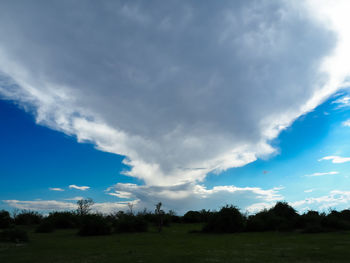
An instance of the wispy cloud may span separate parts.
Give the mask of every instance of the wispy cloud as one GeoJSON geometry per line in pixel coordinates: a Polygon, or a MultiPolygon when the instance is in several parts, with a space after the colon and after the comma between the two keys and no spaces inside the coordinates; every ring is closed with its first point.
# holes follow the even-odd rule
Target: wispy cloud
{"type": "Polygon", "coordinates": [[[339,104],[338,107],[341,107],[350,106],[350,97],[348,96],[344,96],[332,102],[334,104],[339,104]]]}
{"type": "Polygon", "coordinates": [[[343,126],[350,127],[350,119],[347,120],[343,122],[342,123],[343,126]]]}
{"type": "Polygon", "coordinates": [[[61,188],[57,188],[53,187],[48,189],[51,191],[63,191],[65,190],[61,188]]]}
{"type": "Polygon", "coordinates": [[[139,200],[137,206],[141,209],[144,207],[152,209],[154,204],[160,201],[163,203],[166,209],[172,209],[180,213],[190,210],[198,210],[205,207],[208,209],[218,209],[220,205],[224,205],[224,202],[235,205],[243,209],[248,209],[253,210],[252,205],[258,206],[257,203],[263,203],[267,206],[274,204],[278,200],[284,199],[283,197],[279,192],[283,187],[277,187],[270,189],[264,189],[256,187],[237,187],[232,185],[222,186],[217,186],[210,189],[202,185],[187,183],[171,186],[152,186],[129,184],[118,183],[106,190],[111,194],[120,198],[121,196],[129,198],[132,200],[139,200]]]}
{"type": "Polygon", "coordinates": [[[38,210],[72,210],[77,208],[75,204],[68,202],[59,201],[53,200],[38,200],[30,201],[10,200],[2,200],[8,205],[19,209],[38,210]]]}
{"type": "Polygon", "coordinates": [[[119,198],[125,199],[129,199],[133,196],[132,195],[130,192],[116,191],[115,192],[109,193],[108,194],[108,195],[115,196],[119,198]]]}
{"type": "Polygon", "coordinates": [[[88,186],[81,186],[73,185],[69,185],[70,190],[71,189],[75,189],[83,191],[90,189],[90,187],[88,186]]]}
{"type": "Polygon", "coordinates": [[[318,176],[331,175],[339,174],[340,173],[336,171],[333,171],[329,172],[318,172],[311,174],[304,175],[307,177],[314,177],[318,176]]]}
{"type": "Polygon", "coordinates": [[[310,193],[314,191],[316,189],[308,189],[303,191],[306,193],[310,193]]]}
{"type": "Polygon", "coordinates": [[[344,209],[349,207],[350,203],[350,191],[334,190],[330,191],[328,195],[323,195],[325,196],[307,198],[303,200],[292,202],[290,203],[291,205],[299,210],[305,210],[306,206],[309,209],[321,210],[325,209],[334,208],[340,208],[344,209]]]}
{"type": "Polygon", "coordinates": [[[320,161],[327,160],[331,160],[333,164],[334,163],[341,163],[350,162],[350,157],[346,157],[334,156],[328,156],[324,157],[318,160],[320,161]]]}
{"type": "Polygon", "coordinates": [[[76,201],[84,199],[84,197],[78,196],[76,197],[71,198],[67,198],[64,200],[72,201],[76,201]]]}
{"type": "MultiPolygon", "coordinates": [[[[3,202],[10,206],[15,208],[39,211],[54,211],[73,210],[77,209],[76,203],[68,202],[53,200],[32,200],[28,201],[16,200],[3,200],[3,202]]],[[[109,213],[127,209],[130,202],[102,202],[98,203],[94,203],[92,206],[92,210],[96,212],[109,213]]],[[[139,200],[135,200],[131,202],[136,206],[139,200]]]]}

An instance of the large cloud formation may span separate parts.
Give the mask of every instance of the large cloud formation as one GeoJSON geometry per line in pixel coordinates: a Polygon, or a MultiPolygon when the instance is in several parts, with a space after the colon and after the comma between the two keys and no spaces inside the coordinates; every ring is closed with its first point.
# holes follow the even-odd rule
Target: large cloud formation
{"type": "Polygon", "coordinates": [[[77,137],[79,141],[92,141],[98,149],[126,156],[125,163],[131,167],[127,174],[142,179],[148,186],[163,186],[203,181],[208,172],[219,171],[243,165],[275,152],[268,142],[300,115],[314,108],[338,88],[329,84],[332,77],[330,72],[321,67],[334,50],[336,42],[336,34],[313,16],[305,3],[286,1],[105,1],[42,1],[38,0],[27,2],[10,0],[0,2],[0,68],[1,72],[0,93],[5,97],[19,102],[35,114],[37,122],[77,137]]]}

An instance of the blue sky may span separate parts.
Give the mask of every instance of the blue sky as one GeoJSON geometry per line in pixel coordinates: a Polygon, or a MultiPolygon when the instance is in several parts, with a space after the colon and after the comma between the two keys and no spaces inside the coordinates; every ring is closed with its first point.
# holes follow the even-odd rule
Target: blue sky
{"type": "MultiPolygon", "coordinates": [[[[12,101],[1,100],[1,158],[3,162],[1,168],[2,182],[0,190],[2,200],[54,200],[75,202],[74,197],[91,197],[97,202],[113,202],[123,200],[106,194],[106,189],[116,183],[144,184],[141,180],[123,175],[123,171],[128,170],[128,166],[122,164],[123,156],[96,150],[93,144],[87,143],[78,143],[75,137],[66,135],[35,123],[33,115],[24,111],[12,101]],[[85,191],[69,188],[74,184],[80,186],[88,186],[91,188],[85,191]],[[53,191],[49,188],[60,188],[65,191],[53,191]]],[[[350,127],[344,126],[344,122],[348,118],[350,110],[349,106],[339,103],[333,103],[348,95],[342,93],[332,97],[313,111],[301,117],[279,135],[272,143],[278,149],[278,153],[263,160],[258,160],[239,168],[234,168],[218,174],[214,173],[209,174],[202,184],[209,188],[225,185],[234,185],[241,188],[250,187],[258,187],[262,189],[270,189],[276,187],[281,187],[278,191],[283,199],[292,202],[300,201],[312,197],[317,198],[329,195],[330,191],[337,190],[347,192],[350,186],[349,173],[350,163],[334,164],[329,161],[318,161],[323,157],[332,155],[343,156],[350,156],[349,139],[350,127]],[[307,176],[317,173],[326,173],[337,172],[337,174],[327,174],[315,176],[307,176]]],[[[319,209],[319,204],[311,204],[307,207],[326,211],[330,208],[344,209],[349,203],[339,201],[339,204],[319,209]]],[[[3,201],[1,208],[10,210],[14,208],[3,201]]],[[[228,201],[223,199],[221,203],[217,203],[218,207],[228,201]]],[[[231,200],[235,204],[241,200],[231,200]]]]}
{"type": "Polygon", "coordinates": [[[350,152],[347,146],[350,122],[347,122],[350,102],[347,92],[350,63],[348,24],[347,1],[307,1],[296,3],[277,1],[246,1],[196,2],[158,1],[142,2],[106,1],[97,5],[92,1],[55,1],[50,3],[38,0],[30,3],[7,1],[0,3],[0,34],[7,37],[0,40],[0,177],[0,209],[31,209],[42,211],[74,209],[77,198],[92,197],[95,201],[94,209],[105,213],[126,208],[131,201],[136,209],[151,208],[161,200],[166,208],[181,212],[191,209],[216,209],[225,204],[233,204],[251,212],[273,205],[277,200],[286,200],[300,211],[311,209],[326,210],[332,207],[341,209],[349,206],[350,198],[348,171],[350,152]]]}

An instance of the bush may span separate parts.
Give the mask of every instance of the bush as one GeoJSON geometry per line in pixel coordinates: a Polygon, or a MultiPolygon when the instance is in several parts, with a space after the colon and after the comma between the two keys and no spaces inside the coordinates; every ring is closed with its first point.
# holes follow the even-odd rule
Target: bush
{"type": "Polygon", "coordinates": [[[188,211],[188,212],[184,214],[183,219],[184,222],[187,223],[198,223],[203,221],[202,218],[201,213],[197,211],[188,211]]]}
{"type": "Polygon", "coordinates": [[[100,215],[94,214],[96,215],[85,215],[82,219],[81,226],[77,235],[84,236],[107,235],[111,233],[111,227],[107,220],[101,215],[100,215]]]}
{"type": "Polygon", "coordinates": [[[49,214],[48,219],[49,220],[51,221],[55,228],[62,229],[74,228],[78,227],[79,223],[79,219],[77,215],[75,213],[65,211],[67,212],[54,212],[49,214]]]}
{"type": "Polygon", "coordinates": [[[52,222],[50,220],[46,219],[42,221],[40,225],[36,228],[36,232],[39,233],[50,233],[54,231],[54,226],[52,222]]]}
{"type": "Polygon", "coordinates": [[[23,211],[15,217],[15,224],[18,225],[29,225],[40,224],[42,219],[42,215],[41,215],[37,212],[25,210],[21,210],[23,211]]]}
{"type": "Polygon", "coordinates": [[[277,202],[275,206],[272,209],[271,207],[271,212],[275,214],[277,216],[288,220],[289,219],[293,219],[298,216],[298,215],[293,207],[292,207],[286,202],[277,202]]]}
{"type": "Polygon", "coordinates": [[[13,242],[17,243],[22,242],[28,242],[29,240],[28,236],[26,231],[16,228],[10,228],[2,231],[4,232],[0,233],[0,240],[6,242],[13,242]]]}
{"type": "Polygon", "coordinates": [[[8,211],[2,210],[0,212],[0,229],[9,228],[12,223],[13,220],[12,219],[8,211]]]}
{"type": "Polygon", "coordinates": [[[325,232],[324,228],[319,224],[309,224],[307,225],[306,225],[304,229],[303,228],[302,233],[320,233],[325,232]]]}
{"type": "MultiPolygon", "coordinates": [[[[249,217],[247,221],[247,231],[291,231],[297,228],[299,215],[296,212],[294,208],[290,206],[285,202],[277,202],[275,206],[268,210],[264,210],[260,212],[255,215],[249,217]]],[[[300,221],[299,224],[303,224],[300,221]]]]}
{"type": "Polygon", "coordinates": [[[232,206],[224,206],[220,211],[216,213],[212,213],[212,215],[209,219],[208,223],[204,226],[202,231],[204,232],[227,233],[242,232],[244,230],[245,226],[245,218],[236,207],[232,206]]]}
{"type": "Polygon", "coordinates": [[[117,219],[114,223],[114,231],[118,233],[122,233],[141,232],[147,232],[148,230],[148,224],[146,220],[142,217],[140,216],[136,216],[129,214],[122,214],[124,215],[119,215],[117,219]]]}
{"type": "Polygon", "coordinates": [[[264,231],[269,231],[274,230],[275,226],[275,221],[276,221],[271,214],[271,212],[267,210],[264,210],[254,215],[248,217],[246,229],[248,230],[246,231],[255,231],[259,232],[264,231]]]}

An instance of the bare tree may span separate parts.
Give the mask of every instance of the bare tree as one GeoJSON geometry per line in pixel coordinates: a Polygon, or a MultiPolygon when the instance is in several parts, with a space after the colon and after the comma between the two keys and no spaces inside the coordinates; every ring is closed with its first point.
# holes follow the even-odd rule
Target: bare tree
{"type": "Polygon", "coordinates": [[[88,199],[82,199],[77,201],[78,208],[77,209],[77,213],[79,216],[83,216],[87,214],[91,211],[91,207],[94,203],[94,201],[90,198],[86,198],[88,199]]]}
{"type": "Polygon", "coordinates": [[[156,204],[155,215],[157,216],[158,232],[161,232],[162,231],[163,221],[163,217],[165,213],[163,210],[161,210],[162,203],[160,202],[156,204]]]}
{"type": "Polygon", "coordinates": [[[133,208],[134,204],[133,203],[129,203],[127,204],[129,209],[129,214],[132,215],[133,215],[133,208]]]}

